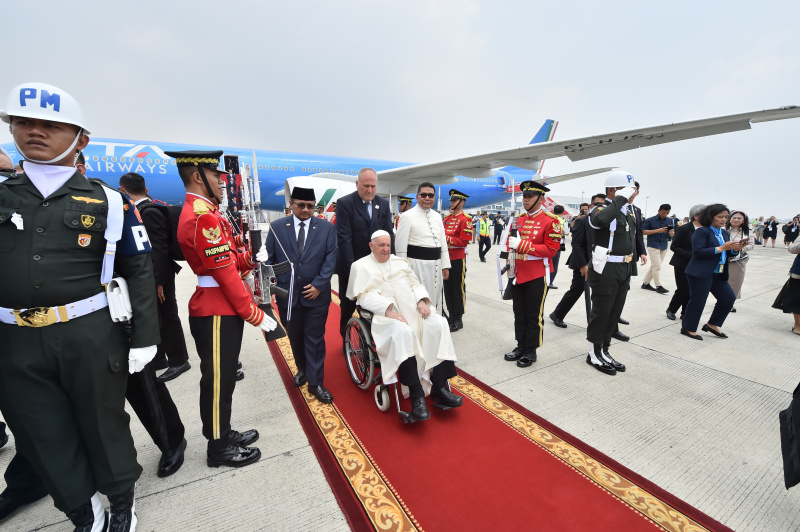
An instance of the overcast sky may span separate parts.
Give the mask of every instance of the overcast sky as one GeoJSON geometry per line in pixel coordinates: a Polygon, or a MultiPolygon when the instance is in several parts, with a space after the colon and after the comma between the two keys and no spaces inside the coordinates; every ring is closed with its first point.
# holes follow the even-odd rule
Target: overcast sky
{"type": "MultiPolygon", "coordinates": [[[[334,2],[198,1],[187,2],[7,2],[3,9],[4,74],[0,78],[0,103],[17,83],[43,81],[67,90],[81,103],[94,136],[290,151],[419,162],[445,159],[526,144],[547,117],[560,121],[557,140],[800,103],[800,1],[621,2],[344,0],[334,2]]],[[[563,158],[545,162],[544,173],[554,175],[603,166],[620,166],[630,171],[643,186],[637,203],[652,215],[657,205],[668,201],[682,217],[694,203],[723,202],[752,214],[788,217],[800,212],[797,154],[800,149],[800,119],[754,125],[752,130],[621,153],[575,163],[563,158]]],[[[602,190],[602,177],[591,177],[552,186],[554,194],[579,196],[602,190]]],[[[10,134],[1,132],[0,143],[11,141],[10,134]]]]}

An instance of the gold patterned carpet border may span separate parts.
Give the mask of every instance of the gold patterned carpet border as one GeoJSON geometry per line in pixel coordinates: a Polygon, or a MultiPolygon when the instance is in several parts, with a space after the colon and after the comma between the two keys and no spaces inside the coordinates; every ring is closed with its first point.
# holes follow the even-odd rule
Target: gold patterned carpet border
{"type": "MultiPolygon", "coordinates": [[[[322,404],[305,387],[300,390],[307,406],[335,458],[366,513],[376,530],[406,532],[422,530],[418,523],[355,434],[339,409],[333,404],[322,404]]],[[[296,375],[297,369],[288,337],[284,337],[276,342],[292,375],[296,375]]]]}
{"type": "Polygon", "coordinates": [[[647,491],[539,425],[530,419],[459,375],[451,379],[451,385],[460,392],[523,436],[569,466],[574,470],[640,514],[644,518],[666,531],[675,532],[700,532],[709,530],[647,491]]]}

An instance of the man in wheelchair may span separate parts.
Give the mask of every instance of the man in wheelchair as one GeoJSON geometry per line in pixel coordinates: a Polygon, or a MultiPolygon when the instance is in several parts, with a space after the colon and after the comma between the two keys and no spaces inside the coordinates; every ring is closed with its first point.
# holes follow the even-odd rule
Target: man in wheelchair
{"type": "Polygon", "coordinates": [[[360,307],[374,314],[371,326],[371,333],[381,364],[383,383],[390,384],[399,381],[408,387],[412,404],[411,416],[416,420],[424,420],[430,417],[425,398],[426,391],[430,393],[434,406],[445,409],[461,406],[462,398],[450,391],[447,380],[457,375],[455,364],[456,359],[448,322],[430,307],[431,301],[425,288],[419,281],[406,260],[391,254],[391,240],[388,232],[380,230],[372,233],[370,245],[371,254],[353,263],[346,296],[355,300],[360,307]]]}

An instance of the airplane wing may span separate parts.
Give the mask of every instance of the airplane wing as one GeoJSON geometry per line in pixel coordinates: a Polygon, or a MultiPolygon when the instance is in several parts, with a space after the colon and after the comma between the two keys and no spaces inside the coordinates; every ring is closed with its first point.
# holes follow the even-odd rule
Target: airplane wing
{"type": "MultiPolygon", "coordinates": [[[[800,117],[800,109],[796,105],[780,108],[643,128],[594,136],[527,145],[516,148],[460,158],[396,168],[379,172],[379,190],[382,184],[390,183],[393,190],[399,185],[414,186],[427,180],[435,184],[451,183],[455,177],[461,175],[474,178],[491,177],[494,169],[510,166],[537,171],[542,160],[566,156],[573,162],[644,147],[725,133],[750,129],[752,123],[756,123],[800,117]]],[[[553,178],[546,178],[548,183],[555,182],[553,178]]],[[[569,179],[559,175],[559,181],[569,179]]],[[[581,176],[569,174],[572,178],[581,176]]]]}

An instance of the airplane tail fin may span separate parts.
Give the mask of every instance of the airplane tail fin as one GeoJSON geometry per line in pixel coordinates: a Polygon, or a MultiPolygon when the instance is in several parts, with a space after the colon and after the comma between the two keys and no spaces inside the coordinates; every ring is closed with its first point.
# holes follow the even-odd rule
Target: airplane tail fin
{"type": "Polygon", "coordinates": [[[542,126],[530,142],[529,144],[534,144],[548,142],[552,140],[555,134],[556,129],[558,125],[558,121],[555,121],[551,119],[547,119],[542,126]]]}

